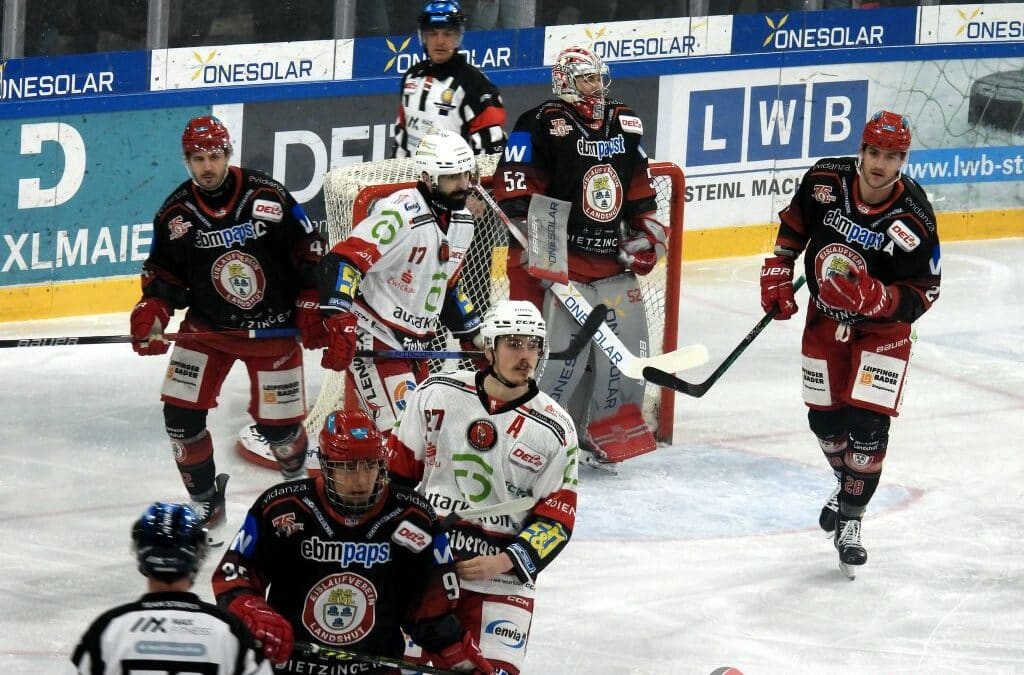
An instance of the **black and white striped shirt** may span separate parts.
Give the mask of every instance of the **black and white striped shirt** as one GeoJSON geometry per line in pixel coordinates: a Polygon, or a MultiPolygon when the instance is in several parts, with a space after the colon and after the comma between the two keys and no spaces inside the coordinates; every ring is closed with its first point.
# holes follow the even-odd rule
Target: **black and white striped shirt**
{"type": "Polygon", "coordinates": [[[252,636],[241,620],[214,605],[201,601],[195,594],[187,592],[146,593],[139,600],[109,610],[96,619],[84,634],[71,659],[79,674],[85,675],[270,675],[273,671],[256,648],[252,636]]]}

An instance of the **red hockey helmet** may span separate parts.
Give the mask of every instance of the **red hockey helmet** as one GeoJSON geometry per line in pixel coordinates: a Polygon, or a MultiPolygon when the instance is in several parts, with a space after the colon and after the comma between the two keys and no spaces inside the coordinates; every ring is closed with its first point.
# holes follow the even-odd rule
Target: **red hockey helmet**
{"type": "Polygon", "coordinates": [[[187,158],[191,152],[208,152],[212,153],[223,152],[230,157],[232,150],[230,137],[227,129],[218,118],[211,116],[199,116],[190,120],[184,130],[181,138],[183,153],[187,158]]]}
{"type": "Polygon", "coordinates": [[[875,113],[865,125],[862,137],[862,146],[869,145],[890,151],[906,153],[910,150],[912,136],[909,123],[906,117],[893,112],[883,110],[875,113]]]}
{"type": "Polygon", "coordinates": [[[319,458],[328,497],[336,508],[343,513],[351,515],[361,514],[371,509],[379,500],[388,481],[386,466],[387,450],[384,437],[364,412],[337,410],[328,415],[319,437],[320,443],[319,458]],[[374,468],[377,472],[372,484],[362,484],[363,478],[358,474],[371,472],[374,468]]]}

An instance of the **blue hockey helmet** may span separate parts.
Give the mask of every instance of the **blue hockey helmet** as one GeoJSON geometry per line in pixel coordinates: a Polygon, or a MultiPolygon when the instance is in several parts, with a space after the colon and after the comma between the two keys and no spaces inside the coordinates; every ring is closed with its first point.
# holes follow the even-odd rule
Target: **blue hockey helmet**
{"type": "Polygon", "coordinates": [[[449,27],[462,30],[468,18],[457,0],[437,0],[426,2],[418,20],[420,29],[441,28],[449,27]]]}
{"type": "Polygon", "coordinates": [[[192,577],[196,574],[204,559],[207,551],[207,532],[199,517],[189,506],[182,504],[154,502],[133,525],[131,533],[134,553],[138,563],[138,569],[144,576],[167,582],[171,582],[184,577],[192,577]]]}

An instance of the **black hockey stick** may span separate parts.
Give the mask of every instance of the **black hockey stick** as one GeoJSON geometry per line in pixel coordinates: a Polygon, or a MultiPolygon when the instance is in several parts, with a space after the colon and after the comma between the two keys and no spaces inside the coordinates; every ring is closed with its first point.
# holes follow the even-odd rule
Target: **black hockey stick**
{"type": "MultiPolygon", "coordinates": [[[[39,347],[85,345],[124,343],[133,342],[133,337],[129,335],[101,335],[99,336],[72,336],[4,339],[0,341],[0,348],[39,347]]],[[[229,330],[186,333],[167,333],[162,336],[167,341],[174,341],[180,338],[205,338],[229,336],[256,339],[294,337],[299,334],[296,328],[270,328],[268,329],[242,330],[229,330]]]]}
{"type": "MultiPolygon", "coordinates": [[[[702,397],[721,377],[773,319],[777,312],[769,312],[761,319],[707,379],[699,383],[686,382],[672,374],[653,367],[646,367],[643,371],[644,378],[648,381],[659,386],[674,390],[692,397],[702,397]]],[[[794,284],[794,292],[799,289],[806,283],[806,279],[802,276],[794,284]]]]}
{"type": "MultiPolygon", "coordinates": [[[[580,329],[573,337],[567,346],[560,350],[550,352],[547,358],[551,360],[573,360],[598,330],[607,315],[607,309],[605,305],[599,303],[587,317],[580,329]]],[[[356,350],[355,356],[365,358],[392,359],[467,359],[484,358],[484,353],[480,351],[392,350],[364,350],[356,350]]]]}
{"type": "Polygon", "coordinates": [[[397,668],[432,675],[457,675],[456,671],[418,664],[401,658],[382,656],[368,655],[340,648],[315,643],[295,642],[294,650],[302,654],[328,660],[369,664],[386,667],[397,668]]]}

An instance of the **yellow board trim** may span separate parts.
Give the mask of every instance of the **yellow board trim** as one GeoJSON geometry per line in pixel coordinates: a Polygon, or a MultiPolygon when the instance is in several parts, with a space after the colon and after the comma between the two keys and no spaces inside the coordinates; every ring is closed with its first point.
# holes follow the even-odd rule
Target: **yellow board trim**
{"type": "MultiPolygon", "coordinates": [[[[0,322],[129,311],[140,296],[140,284],[137,276],[87,281],[17,286],[0,289],[0,322]]],[[[683,256],[685,262],[762,254],[772,250],[777,230],[777,224],[758,225],[708,229],[684,230],[683,256]]],[[[1024,209],[937,213],[941,240],[945,242],[1016,237],[1024,237],[1024,209]]]]}

